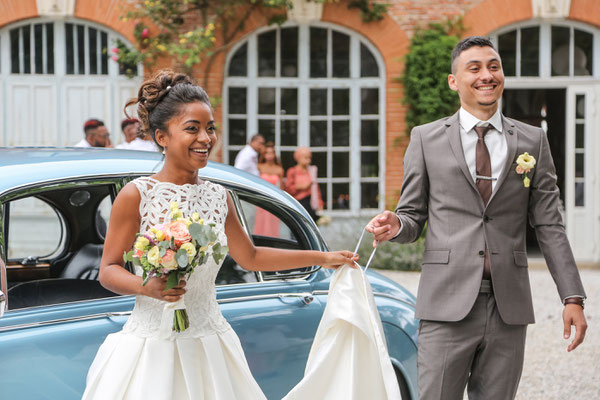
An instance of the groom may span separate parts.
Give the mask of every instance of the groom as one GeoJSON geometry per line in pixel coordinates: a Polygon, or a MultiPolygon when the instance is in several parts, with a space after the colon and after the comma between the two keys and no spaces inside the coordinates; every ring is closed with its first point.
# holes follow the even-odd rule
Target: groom
{"type": "Polygon", "coordinates": [[[527,222],[535,228],[539,244],[564,306],[563,316],[565,340],[571,336],[571,326],[575,325],[575,336],[567,351],[575,349],[583,340],[587,326],[583,311],[585,294],[565,231],[559,208],[559,193],[556,183],[556,176],[547,138],[543,130],[505,117],[500,113],[498,102],[503,92],[504,80],[500,56],[488,39],[481,37],[469,37],[458,43],[452,54],[452,73],[447,77],[450,88],[458,93],[462,108],[454,115],[413,129],[404,160],[404,176],[400,200],[395,212],[386,211],[369,221],[368,228],[379,241],[392,240],[401,243],[415,242],[427,221],[426,243],[415,316],[420,319],[418,342],[419,387],[421,400],[442,399],[461,399],[466,385],[470,399],[501,400],[515,398],[522,369],[527,324],[535,323],[529,280],[525,237],[527,222]]]}

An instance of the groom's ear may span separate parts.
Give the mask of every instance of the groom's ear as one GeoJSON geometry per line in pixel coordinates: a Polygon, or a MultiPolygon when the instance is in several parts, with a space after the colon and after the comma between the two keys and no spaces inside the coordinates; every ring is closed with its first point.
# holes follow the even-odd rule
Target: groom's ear
{"type": "Polygon", "coordinates": [[[449,74],[448,77],[448,84],[451,90],[456,91],[458,91],[458,87],[457,85],[455,76],[453,74],[449,74]]]}

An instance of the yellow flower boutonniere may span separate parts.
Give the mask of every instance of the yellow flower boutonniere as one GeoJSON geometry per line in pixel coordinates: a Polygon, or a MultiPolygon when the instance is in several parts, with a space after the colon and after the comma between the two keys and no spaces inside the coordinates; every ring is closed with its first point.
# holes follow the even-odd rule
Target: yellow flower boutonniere
{"type": "Polygon", "coordinates": [[[524,187],[530,187],[530,178],[526,175],[535,167],[536,161],[534,157],[526,152],[520,155],[519,155],[516,161],[517,165],[516,170],[517,174],[523,175],[523,179],[524,187]]]}

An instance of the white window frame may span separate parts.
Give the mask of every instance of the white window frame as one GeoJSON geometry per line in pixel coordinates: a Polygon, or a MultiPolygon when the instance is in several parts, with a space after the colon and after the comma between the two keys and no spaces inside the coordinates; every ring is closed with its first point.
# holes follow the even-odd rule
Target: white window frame
{"type": "MultiPolygon", "coordinates": [[[[311,88],[325,88],[329,89],[346,88],[350,90],[350,145],[345,147],[332,146],[312,147],[313,151],[334,151],[347,150],[350,154],[349,166],[350,170],[350,204],[347,210],[328,209],[327,214],[339,216],[372,215],[374,210],[382,210],[385,206],[385,162],[386,72],[384,60],[377,49],[366,39],[356,32],[334,24],[319,22],[308,25],[298,25],[287,21],[281,28],[299,27],[298,53],[298,77],[259,77],[257,69],[257,36],[270,30],[277,29],[276,61],[276,76],[280,68],[279,61],[279,46],[280,28],[265,27],[256,30],[232,47],[226,58],[223,90],[223,132],[228,132],[228,87],[247,87],[246,110],[246,124],[247,140],[258,131],[258,87],[298,88],[298,111],[297,118],[298,146],[310,146],[310,101],[309,97],[311,88]],[[334,30],[350,36],[350,76],[346,78],[309,78],[310,39],[310,27],[329,29],[328,36],[334,30]],[[377,88],[379,96],[379,114],[361,119],[377,119],[379,123],[378,146],[360,146],[361,115],[360,110],[360,88],[377,88]],[[361,178],[361,164],[352,160],[359,160],[361,151],[377,151],[379,156],[379,176],[374,178],[361,178]],[[378,209],[360,209],[361,183],[378,182],[379,197],[378,209]],[[376,59],[380,76],[361,78],[360,73],[360,44],[365,45],[376,59]],[[247,43],[247,77],[227,76],[231,59],[238,49],[247,43]]],[[[223,134],[223,161],[229,164],[229,151],[243,147],[238,145],[229,147],[228,134],[223,134]]],[[[349,178],[322,178],[319,182],[335,183],[339,181],[347,182],[349,178]]],[[[281,146],[278,140],[276,150],[292,151],[294,146],[281,146]]],[[[328,113],[328,117],[322,118],[329,124],[339,118],[328,113]]],[[[331,40],[328,40],[328,48],[329,68],[331,68],[331,40]]],[[[328,172],[332,167],[332,157],[328,157],[328,172]]],[[[331,96],[328,96],[328,109],[331,110],[331,96]]],[[[280,133],[277,127],[276,139],[280,133]]],[[[276,118],[286,119],[277,114],[276,118]]],[[[331,197],[331,189],[327,195],[331,197]]],[[[240,117],[244,115],[234,114],[240,117]]]]}
{"type": "MultiPolygon", "coordinates": [[[[121,101],[121,97],[132,97],[124,94],[139,86],[143,77],[143,65],[138,65],[137,77],[132,79],[119,74],[119,65],[111,59],[112,54],[111,50],[116,44],[116,39],[120,40],[128,46],[133,46],[125,37],[107,27],[97,23],[76,18],[58,19],[45,17],[24,20],[4,26],[0,30],[0,96],[4,99],[8,99],[9,87],[17,84],[26,87],[44,87],[52,91],[52,95],[56,102],[56,115],[48,123],[58,135],[55,145],[73,145],[72,140],[60,135],[70,130],[66,119],[65,90],[80,85],[84,87],[92,82],[95,86],[102,85],[107,87],[110,98],[104,99],[108,113],[104,118],[108,126],[113,144],[122,143],[122,135],[119,122],[124,118],[122,109],[124,104],[116,104],[115,99],[121,101]],[[35,74],[34,69],[28,74],[11,72],[10,30],[29,25],[52,23],[54,26],[54,74],[35,74]],[[86,26],[107,33],[107,44],[109,53],[108,68],[108,74],[89,74],[89,58],[85,62],[85,74],[66,74],[66,40],[65,27],[66,23],[86,26]]],[[[4,102],[0,102],[0,144],[5,146],[10,144],[9,137],[15,133],[10,132],[6,116],[10,109],[4,102]]],[[[32,95],[29,104],[29,110],[35,110],[36,104],[32,95]]],[[[86,39],[84,53],[88,54],[89,41],[86,39]]],[[[88,29],[84,30],[84,36],[88,38],[88,29]]],[[[89,115],[89,117],[103,117],[99,115],[89,115]]],[[[31,50],[32,57],[35,50],[31,50]]],[[[76,58],[74,54],[74,63],[76,58]]]]}
{"type": "Polygon", "coordinates": [[[569,83],[586,81],[591,80],[597,81],[600,76],[600,30],[589,25],[583,23],[572,21],[541,21],[529,20],[504,27],[490,34],[490,38],[495,47],[498,48],[498,37],[503,34],[507,33],[516,29],[517,33],[516,76],[506,76],[505,81],[508,85],[514,82],[518,82],[522,84],[534,83],[544,80],[545,87],[550,87],[546,84],[550,79],[554,82],[552,87],[563,87],[569,83]],[[594,43],[593,48],[593,70],[591,75],[585,76],[576,76],[572,75],[573,61],[570,59],[570,75],[566,76],[552,76],[551,71],[551,32],[552,26],[563,27],[570,28],[570,58],[573,59],[574,45],[574,40],[573,29],[577,29],[592,34],[594,43]],[[520,77],[521,60],[520,47],[520,28],[540,27],[538,62],[539,68],[539,76],[533,76],[520,77]]]}

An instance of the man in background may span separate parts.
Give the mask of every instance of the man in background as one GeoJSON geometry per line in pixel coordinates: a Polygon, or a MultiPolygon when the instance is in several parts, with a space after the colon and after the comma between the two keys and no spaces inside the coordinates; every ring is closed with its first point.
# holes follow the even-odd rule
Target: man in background
{"type": "Polygon", "coordinates": [[[258,157],[262,150],[265,144],[265,140],[263,136],[259,134],[254,134],[251,139],[249,143],[240,151],[236,157],[234,165],[235,168],[241,169],[246,171],[259,177],[258,162],[258,157]]]}
{"type": "Polygon", "coordinates": [[[140,136],[139,126],[140,124],[138,119],[134,118],[123,119],[121,123],[121,128],[125,138],[125,142],[116,146],[116,148],[121,149],[149,151],[157,151],[159,150],[152,138],[148,136],[144,137],[140,136]]]}
{"type": "Polygon", "coordinates": [[[110,138],[110,134],[105,126],[103,121],[96,119],[88,119],[84,124],[84,131],[85,137],[81,141],[74,145],[74,147],[113,147],[110,138]]]}

